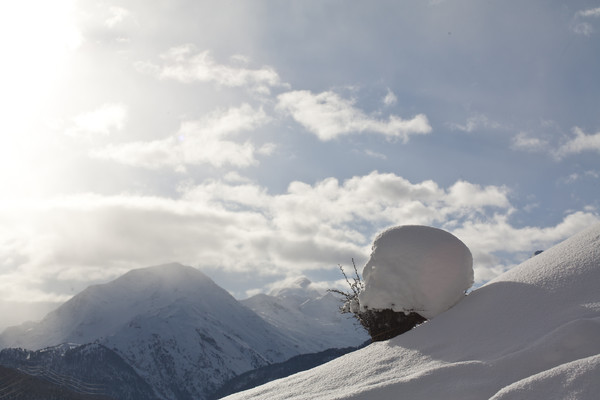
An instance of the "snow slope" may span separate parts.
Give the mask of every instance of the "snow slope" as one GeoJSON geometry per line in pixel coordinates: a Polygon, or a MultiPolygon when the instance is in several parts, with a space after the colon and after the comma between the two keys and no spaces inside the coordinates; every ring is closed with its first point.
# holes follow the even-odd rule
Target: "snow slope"
{"type": "Polygon", "coordinates": [[[271,324],[277,327],[291,339],[310,352],[317,352],[332,348],[355,347],[369,339],[368,334],[349,314],[340,314],[339,309],[341,304],[340,299],[329,293],[313,288],[310,281],[304,277],[300,277],[287,285],[272,291],[268,294],[258,294],[240,302],[245,305],[271,324]]]}
{"type": "Polygon", "coordinates": [[[248,391],[232,395],[228,399],[412,399],[549,399],[597,399],[600,390],[600,225],[596,225],[526,261],[472,293],[454,307],[413,330],[388,341],[376,343],[316,368],[248,391]]]}

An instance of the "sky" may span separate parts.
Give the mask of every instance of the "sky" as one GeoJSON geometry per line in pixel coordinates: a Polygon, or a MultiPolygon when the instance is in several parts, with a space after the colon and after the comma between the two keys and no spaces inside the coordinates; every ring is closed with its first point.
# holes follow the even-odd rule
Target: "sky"
{"type": "Polygon", "coordinates": [[[481,285],[520,262],[600,220],[600,9],[595,1],[384,0],[373,2],[326,0],[277,1],[116,0],[112,1],[24,0],[0,5],[0,47],[2,51],[0,108],[0,328],[37,318],[89,285],[106,282],[131,269],[176,261],[199,268],[239,299],[267,290],[302,274],[322,288],[340,285],[339,265],[363,267],[376,234],[393,225],[421,224],[448,230],[464,242],[473,254],[476,285],[481,285]]]}

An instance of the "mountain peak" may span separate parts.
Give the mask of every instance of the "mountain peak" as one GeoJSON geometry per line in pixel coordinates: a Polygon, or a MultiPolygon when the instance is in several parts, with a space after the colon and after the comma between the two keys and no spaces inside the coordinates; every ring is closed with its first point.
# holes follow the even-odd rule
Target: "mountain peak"
{"type": "Polygon", "coordinates": [[[301,277],[289,278],[277,283],[269,293],[270,296],[280,297],[281,296],[288,296],[313,297],[323,294],[316,290],[312,286],[312,282],[308,278],[304,276],[299,276],[301,277]]]}
{"type": "Polygon", "coordinates": [[[19,346],[32,349],[37,349],[65,342],[84,343],[93,341],[99,337],[107,337],[115,334],[121,327],[137,317],[173,312],[174,308],[194,304],[202,309],[209,310],[237,302],[230,294],[197,269],[177,263],[171,263],[131,270],[120,277],[107,283],[90,286],[50,313],[32,330],[12,330],[22,333],[8,336],[3,334],[3,340],[11,346],[19,346]]]}
{"type": "Polygon", "coordinates": [[[193,267],[184,265],[176,262],[172,262],[143,268],[133,269],[123,275],[117,279],[122,279],[128,277],[133,277],[138,278],[142,276],[152,277],[161,279],[186,278],[204,279],[202,280],[212,281],[211,279],[199,270],[193,267]]]}
{"type": "Polygon", "coordinates": [[[303,276],[298,278],[293,282],[297,285],[302,288],[306,289],[312,282],[307,278],[303,276]]]}

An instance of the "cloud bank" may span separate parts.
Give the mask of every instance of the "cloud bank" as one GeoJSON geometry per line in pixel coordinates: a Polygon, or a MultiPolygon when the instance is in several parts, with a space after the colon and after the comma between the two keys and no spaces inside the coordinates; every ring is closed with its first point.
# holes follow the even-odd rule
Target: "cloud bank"
{"type": "Polygon", "coordinates": [[[0,282],[1,300],[14,302],[62,300],[69,293],[68,286],[110,279],[132,268],[158,264],[175,260],[203,268],[218,268],[224,271],[296,276],[310,270],[336,270],[339,263],[348,264],[353,257],[360,267],[367,257],[374,236],[389,225],[422,224],[441,227],[453,232],[473,250],[477,281],[487,280],[539,249],[544,249],[599,219],[592,211],[569,213],[559,225],[542,228],[513,226],[510,217],[513,210],[506,187],[480,186],[461,180],[445,188],[432,181],[413,183],[396,174],[375,172],[341,181],[331,177],[312,184],[296,181],[283,193],[271,194],[262,186],[235,179],[231,181],[209,180],[199,184],[181,187],[178,198],[124,195],[103,196],[94,194],[65,196],[41,203],[7,203],[0,208],[5,227],[20,227],[16,229],[0,228],[0,255],[4,268],[0,282]]]}

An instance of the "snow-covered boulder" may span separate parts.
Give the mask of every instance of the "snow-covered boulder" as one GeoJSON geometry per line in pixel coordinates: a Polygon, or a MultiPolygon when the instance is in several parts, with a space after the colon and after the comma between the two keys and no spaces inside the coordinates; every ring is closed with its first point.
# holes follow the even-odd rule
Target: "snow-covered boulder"
{"type": "Polygon", "coordinates": [[[471,287],[474,277],[472,255],[466,245],[452,234],[443,230],[431,227],[410,225],[391,228],[378,235],[374,242],[371,255],[363,271],[365,286],[359,296],[360,310],[391,310],[408,314],[414,312],[426,318],[430,319],[452,307],[464,297],[465,291],[471,287]]]}

